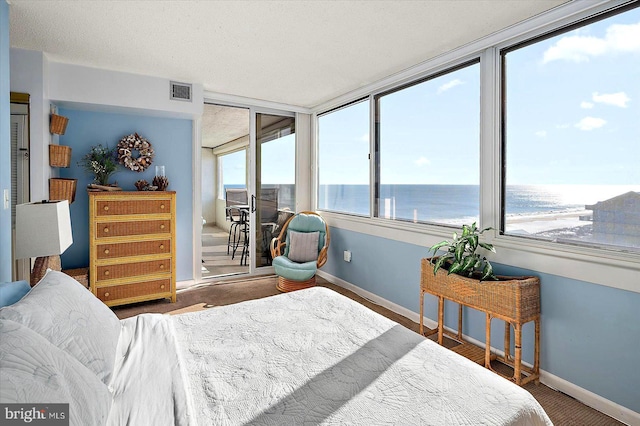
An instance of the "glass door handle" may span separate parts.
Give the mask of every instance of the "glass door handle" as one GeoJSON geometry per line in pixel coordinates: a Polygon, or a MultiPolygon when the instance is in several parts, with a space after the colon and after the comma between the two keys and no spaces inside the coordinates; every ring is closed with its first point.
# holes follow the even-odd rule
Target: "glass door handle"
{"type": "Polygon", "coordinates": [[[256,198],[255,195],[252,195],[251,198],[251,213],[255,212],[256,210],[255,206],[255,202],[256,198]]]}

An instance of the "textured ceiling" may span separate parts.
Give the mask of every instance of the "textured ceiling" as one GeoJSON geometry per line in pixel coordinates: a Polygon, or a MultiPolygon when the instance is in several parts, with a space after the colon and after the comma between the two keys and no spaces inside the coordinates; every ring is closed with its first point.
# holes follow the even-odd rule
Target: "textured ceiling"
{"type": "Polygon", "coordinates": [[[561,4],[567,0],[340,1],[146,1],[10,0],[11,47],[45,51],[51,60],[204,84],[205,90],[307,107],[311,107],[487,35],[561,4]]]}

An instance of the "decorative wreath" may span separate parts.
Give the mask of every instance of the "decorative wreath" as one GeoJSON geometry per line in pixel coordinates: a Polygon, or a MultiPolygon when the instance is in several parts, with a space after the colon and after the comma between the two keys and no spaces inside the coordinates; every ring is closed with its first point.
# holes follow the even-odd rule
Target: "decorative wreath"
{"type": "Polygon", "coordinates": [[[117,145],[117,151],[119,162],[132,171],[141,172],[145,170],[151,165],[154,155],[154,151],[149,141],[135,133],[130,135],[123,137],[117,145]],[[134,159],[133,154],[136,150],[140,155],[134,159]]]}

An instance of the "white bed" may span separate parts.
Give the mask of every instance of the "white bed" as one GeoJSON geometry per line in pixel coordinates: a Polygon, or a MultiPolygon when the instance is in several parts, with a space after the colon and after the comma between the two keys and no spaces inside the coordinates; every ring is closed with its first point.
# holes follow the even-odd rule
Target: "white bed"
{"type": "MultiPolygon", "coordinates": [[[[91,328],[92,320],[102,324],[103,328],[87,334],[102,335],[102,355],[74,360],[73,369],[84,368],[95,374],[96,380],[81,379],[96,397],[87,398],[72,389],[79,384],[62,382],[58,384],[59,402],[71,402],[71,424],[150,425],[261,425],[343,424],[360,425],[396,424],[404,425],[551,425],[550,420],[535,399],[520,387],[345,297],[327,289],[316,288],[180,315],[145,314],[118,322],[116,339],[110,333],[115,327],[100,302],[94,305],[86,296],[94,297],[78,284],[78,289],[64,277],[48,273],[54,292],[41,283],[16,305],[0,309],[2,338],[0,342],[0,399],[4,402],[42,402],[23,399],[47,397],[40,385],[37,392],[30,394],[19,388],[26,383],[32,388],[31,368],[14,360],[16,345],[11,343],[16,323],[31,328],[70,357],[77,358],[74,348],[53,336],[60,331],[60,318],[33,316],[30,311],[54,295],[81,296],[83,300],[75,305],[91,305],[84,316],[105,316],[75,320],[75,327],[91,328]],[[34,324],[44,319],[59,323],[44,331],[34,324]],[[114,368],[103,371],[110,362],[114,368]]],[[[75,344],[86,351],[90,343],[75,344]]]]}

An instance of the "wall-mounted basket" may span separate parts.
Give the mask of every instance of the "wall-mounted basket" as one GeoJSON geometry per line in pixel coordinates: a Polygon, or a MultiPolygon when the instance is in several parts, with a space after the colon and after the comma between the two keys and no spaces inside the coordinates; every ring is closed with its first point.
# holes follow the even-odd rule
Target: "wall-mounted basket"
{"type": "Polygon", "coordinates": [[[70,163],[72,150],[70,147],[61,145],[49,145],[49,163],[51,167],[70,167],[70,163]]]}
{"type": "Polygon", "coordinates": [[[49,178],[49,200],[68,200],[70,204],[74,202],[75,198],[76,189],[77,183],[77,179],[57,178],[49,178]]]}
{"type": "Polygon", "coordinates": [[[65,133],[68,122],[68,118],[63,116],[56,115],[52,113],[50,121],[50,133],[55,134],[62,135],[65,133]]]}

